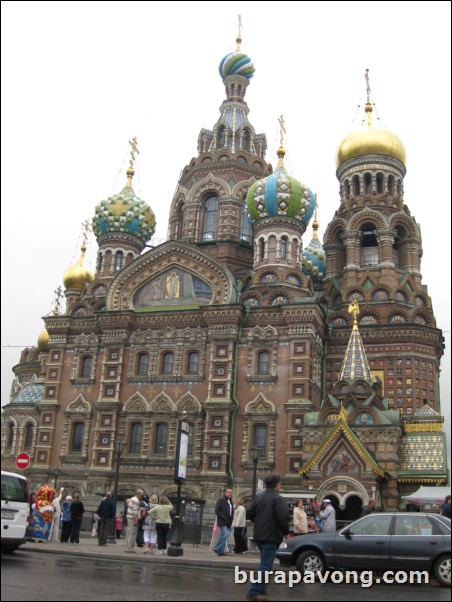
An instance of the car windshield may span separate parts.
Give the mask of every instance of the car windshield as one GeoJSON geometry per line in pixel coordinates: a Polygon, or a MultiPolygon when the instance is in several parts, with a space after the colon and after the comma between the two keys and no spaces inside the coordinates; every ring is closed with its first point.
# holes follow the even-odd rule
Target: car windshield
{"type": "Polygon", "coordinates": [[[388,535],[392,518],[392,513],[387,515],[370,515],[352,524],[347,531],[353,535],[388,535]]]}
{"type": "Polygon", "coordinates": [[[1,499],[6,501],[21,502],[27,502],[27,484],[26,480],[12,476],[2,474],[1,479],[1,499]]]}

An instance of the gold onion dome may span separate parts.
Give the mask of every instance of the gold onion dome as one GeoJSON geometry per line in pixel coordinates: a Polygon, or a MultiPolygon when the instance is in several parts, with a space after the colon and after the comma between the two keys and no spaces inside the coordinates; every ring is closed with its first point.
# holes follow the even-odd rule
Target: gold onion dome
{"type": "Polygon", "coordinates": [[[366,118],[366,123],[362,129],[353,131],[345,137],[339,146],[336,155],[336,165],[337,167],[346,161],[355,158],[368,155],[379,155],[388,156],[396,159],[405,165],[406,163],[406,151],[402,142],[398,136],[389,130],[375,127],[372,124],[371,113],[372,115],[372,104],[368,101],[365,106],[366,118]]]}
{"type": "Polygon", "coordinates": [[[83,263],[86,250],[86,246],[83,244],[81,248],[81,255],[79,261],[73,266],[66,271],[63,277],[63,282],[66,290],[75,290],[82,291],[85,285],[94,281],[94,276],[88,269],[83,266],[83,263]]]}
{"type": "Polygon", "coordinates": [[[38,348],[41,352],[45,352],[48,351],[49,347],[49,335],[48,330],[44,329],[39,336],[37,342],[38,348]]]}

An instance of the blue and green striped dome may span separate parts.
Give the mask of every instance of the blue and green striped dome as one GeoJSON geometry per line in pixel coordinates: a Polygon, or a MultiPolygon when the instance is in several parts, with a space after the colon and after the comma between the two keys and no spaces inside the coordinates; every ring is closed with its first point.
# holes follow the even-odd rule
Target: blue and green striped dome
{"type": "Polygon", "coordinates": [[[317,232],[319,225],[316,218],[313,223],[314,234],[312,239],[307,247],[302,253],[302,270],[306,275],[311,277],[314,282],[321,282],[325,275],[326,270],[325,253],[318,236],[317,232]]]}
{"type": "Polygon", "coordinates": [[[230,75],[240,75],[247,78],[249,80],[254,75],[255,69],[251,59],[241,51],[238,50],[225,56],[221,61],[219,67],[219,72],[223,80],[230,75]]]}
{"type": "Polygon", "coordinates": [[[264,217],[285,216],[297,219],[307,225],[314,211],[316,201],[314,195],[310,189],[302,184],[295,178],[289,175],[283,166],[279,165],[271,175],[256,182],[249,189],[246,200],[247,210],[252,222],[264,217]]]}
{"type": "Polygon", "coordinates": [[[150,240],[155,231],[156,222],[154,213],[146,203],[135,195],[133,188],[127,184],[120,193],[112,196],[107,199],[100,202],[95,209],[95,215],[92,221],[93,229],[96,237],[106,234],[117,233],[125,233],[135,236],[145,243],[150,240]]]}

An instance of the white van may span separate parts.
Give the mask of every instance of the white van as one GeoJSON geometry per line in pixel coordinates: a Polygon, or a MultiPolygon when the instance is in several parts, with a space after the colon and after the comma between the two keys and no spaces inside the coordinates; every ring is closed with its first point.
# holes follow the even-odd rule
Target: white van
{"type": "Polygon", "coordinates": [[[1,552],[12,552],[22,544],[29,540],[28,534],[29,524],[29,489],[27,479],[22,475],[1,470],[1,552]]]}

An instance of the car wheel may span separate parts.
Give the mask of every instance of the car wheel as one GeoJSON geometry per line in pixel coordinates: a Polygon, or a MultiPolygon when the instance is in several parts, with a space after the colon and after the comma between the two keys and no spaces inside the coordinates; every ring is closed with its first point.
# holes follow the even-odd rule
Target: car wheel
{"type": "Polygon", "coordinates": [[[318,571],[323,572],[325,568],[325,563],[323,558],[321,554],[315,550],[311,549],[305,551],[300,554],[296,562],[296,566],[298,571],[304,576],[304,573],[309,571],[314,572],[318,571]]]}
{"type": "Polygon", "coordinates": [[[434,575],[437,580],[441,586],[451,587],[451,561],[450,556],[443,556],[436,561],[434,567],[434,575]]]}

